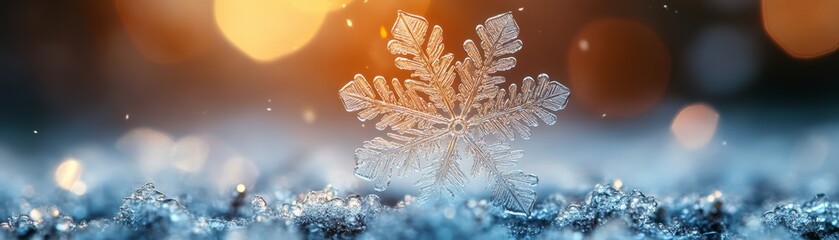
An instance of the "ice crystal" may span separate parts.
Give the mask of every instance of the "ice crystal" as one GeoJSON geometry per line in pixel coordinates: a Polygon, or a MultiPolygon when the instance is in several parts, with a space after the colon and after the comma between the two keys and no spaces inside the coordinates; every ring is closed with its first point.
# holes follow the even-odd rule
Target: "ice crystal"
{"type": "Polygon", "coordinates": [[[782,226],[795,233],[800,234],[801,237],[813,239],[824,238],[836,239],[839,238],[839,203],[828,201],[827,197],[823,194],[819,194],[811,200],[800,205],[789,203],[791,204],[780,205],[772,210],[766,212],[763,216],[764,223],[770,226],[782,226]]]}
{"type": "Polygon", "coordinates": [[[142,230],[157,234],[162,233],[169,233],[175,231],[192,227],[192,216],[187,209],[180,204],[177,200],[168,198],[162,193],[156,190],[152,183],[147,183],[123,199],[122,204],[119,208],[119,212],[114,220],[136,231],[142,230]]]}
{"type": "MultiPolygon", "coordinates": [[[[289,203],[282,204],[277,217],[286,220],[302,229],[310,238],[345,238],[354,236],[364,230],[367,224],[382,208],[379,197],[371,194],[365,197],[355,194],[351,194],[343,198],[339,196],[338,191],[328,185],[325,189],[318,191],[311,191],[300,199],[289,203]]],[[[265,212],[265,201],[260,197],[254,197],[252,204],[254,208],[254,213],[256,217],[265,212]]]]}
{"type": "Polygon", "coordinates": [[[493,202],[513,213],[529,214],[536,200],[536,194],[532,189],[538,182],[537,176],[513,169],[525,152],[511,149],[507,142],[515,139],[517,135],[523,139],[530,139],[530,128],[538,126],[539,120],[551,126],[557,119],[552,112],[564,109],[570,92],[566,87],[541,73],[535,80],[527,76],[520,87],[512,83],[506,91],[497,85],[505,83],[505,78],[496,74],[515,67],[516,59],[510,55],[522,49],[522,41],[518,39],[519,28],[510,12],[491,17],[476,28],[481,43],[466,40],[463,46],[467,56],[463,61],[452,64],[454,57],[451,53],[444,54],[442,27],[434,26],[428,36],[429,24],[423,17],[400,11],[392,29],[393,39],[387,45],[391,53],[400,56],[395,59],[396,68],[412,71],[411,78],[401,82],[395,78],[389,82],[383,76],[376,76],[371,83],[360,73],[339,92],[346,110],[352,112],[358,111],[358,118],[362,121],[372,120],[381,116],[375,128],[382,131],[389,127],[394,131],[387,134],[389,139],[378,137],[364,143],[363,147],[356,150],[356,175],[374,183],[374,188],[379,191],[386,190],[394,174],[401,176],[410,168],[422,175],[416,183],[421,189],[419,200],[424,201],[441,197],[451,199],[459,192],[468,180],[461,167],[461,159],[472,159],[471,173],[472,177],[483,174],[489,179],[493,202]],[[460,84],[453,87],[457,76],[460,84]]]}
{"type": "Polygon", "coordinates": [[[638,190],[634,190],[628,193],[610,185],[597,185],[594,190],[587,195],[584,203],[580,204],[576,203],[571,204],[558,214],[555,220],[555,225],[561,228],[567,227],[579,232],[587,233],[615,218],[622,218],[630,228],[638,230],[651,228],[652,218],[657,209],[658,204],[654,198],[646,196],[638,190]]]}

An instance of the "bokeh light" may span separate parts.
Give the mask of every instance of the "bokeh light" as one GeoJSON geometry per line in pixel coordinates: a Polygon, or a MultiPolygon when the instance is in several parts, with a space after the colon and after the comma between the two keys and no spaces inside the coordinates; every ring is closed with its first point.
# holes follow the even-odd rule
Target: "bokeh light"
{"type": "Polygon", "coordinates": [[[329,5],[321,1],[291,0],[216,0],[214,7],[216,22],[221,31],[228,40],[241,51],[253,59],[261,62],[274,60],[291,53],[303,47],[313,38],[320,28],[329,10],[329,5]]]}
{"type": "Polygon", "coordinates": [[[635,21],[620,19],[604,19],[588,23],[575,37],[569,50],[568,69],[570,77],[570,87],[582,104],[598,115],[603,114],[618,117],[632,116],[646,112],[658,103],[667,87],[670,74],[670,55],[661,39],[648,27],[635,21]]]}
{"type": "Polygon", "coordinates": [[[380,36],[383,39],[387,39],[388,37],[388,32],[386,28],[382,25],[379,30],[380,36]]]}
{"type": "Polygon", "coordinates": [[[80,180],[83,170],[83,166],[77,159],[69,158],[61,163],[58,167],[55,172],[55,180],[57,185],[63,189],[67,190],[71,190],[76,183],[80,180]]]}
{"type": "Polygon", "coordinates": [[[313,108],[309,107],[308,107],[304,109],[302,115],[303,120],[307,123],[310,124],[314,123],[316,119],[316,114],[313,108]]]}
{"type": "Polygon", "coordinates": [[[209,146],[204,140],[199,137],[191,136],[180,138],[174,145],[172,151],[173,164],[178,169],[185,172],[196,172],[200,170],[204,164],[208,156],[209,150],[209,146]]]}
{"type": "Polygon", "coordinates": [[[158,63],[168,63],[186,60],[210,49],[213,45],[217,32],[212,22],[212,2],[203,0],[184,0],[180,1],[160,0],[145,0],[141,1],[127,0],[114,0],[115,6],[125,29],[131,38],[135,46],[144,56],[158,63]]]}
{"type": "Polygon", "coordinates": [[[708,144],[713,137],[717,128],[719,117],[718,112],[710,106],[706,104],[699,103],[687,106],[680,110],[673,120],[671,130],[677,141],[685,148],[691,150],[699,149],[708,144]]]}
{"type": "Polygon", "coordinates": [[[87,184],[82,181],[78,181],[76,182],[75,182],[70,190],[73,194],[80,196],[85,194],[87,191],[87,184]]]}
{"type": "Polygon", "coordinates": [[[128,154],[137,161],[141,171],[146,175],[150,175],[159,171],[167,167],[171,158],[172,148],[174,141],[171,137],[164,133],[154,129],[148,128],[138,128],[128,132],[119,139],[116,144],[117,148],[128,154]]]}
{"type": "Polygon", "coordinates": [[[227,159],[224,163],[217,166],[218,167],[211,174],[217,188],[220,192],[225,192],[234,187],[238,187],[239,185],[248,186],[253,186],[259,175],[259,170],[253,162],[243,157],[237,156],[227,159]]]}
{"type": "Polygon", "coordinates": [[[830,139],[820,134],[812,134],[798,141],[793,148],[790,155],[790,159],[794,164],[797,167],[802,170],[815,170],[821,168],[831,152],[831,146],[832,144],[830,139]]]}
{"type": "Polygon", "coordinates": [[[762,14],[764,27],[766,31],[779,46],[790,55],[797,58],[816,58],[834,52],[839,46],[839,1],[831,0],[812,0],[808,1],[792,0],[762,0],[762,14]]]}
{"type": "Polygon", "coordinates": [[[760,61],[755,48],[756,41],[741,30],[724,26],[717,26],[703,32],[690,48],[687,61],[694,78],[694,85],[707,94],[718,95],[730,94],[741,89],[754,80],[760,61]]]}

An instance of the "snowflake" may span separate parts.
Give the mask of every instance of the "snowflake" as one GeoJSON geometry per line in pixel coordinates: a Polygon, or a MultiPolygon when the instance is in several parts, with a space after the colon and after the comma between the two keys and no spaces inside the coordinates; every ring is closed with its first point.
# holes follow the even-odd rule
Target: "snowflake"
{"type": "Polygon", "coordinates": [[[442,27],[434,26],[426,40],[429,23],[422,17],[400,11],[392,30],[393,38],[387,46],[392,54],[401,55],[394,60],[399,69],[414,71],[410,76],[415,79],[386,81],[384,77],[376,76],[371,83],[359,73],[338,92],[348,112],[358,111],[358,117],[362,122],[381,117],[375,128],[383,131],[389,126],[393,132],[387,133],[388,139],[377,137],[364,143],[363,147],[355,151],[356,164],[355,175],[372,182],[376,190],[385,191],[393,175],[403,176],[409,168],[422,174],[416,185],[420,187],[420,200],[425,201],[440,197],[451,199],[461,191],[468,179],[461,167],[461,159],[472,159],[471,176],[485,175],[489,180],[493,203],[515,214],[529,214],[537,195],[532,189],[538,182],[537,176],[512,169],[524,154],[523,150],[512,150],[506,142],[514,140],[517,135],[524,139],[530,139],[530,127],[538,127],[539,119],[550,126],[556,122],[556,116],[550,112],[564,109],[570,92],[566,87],[541,73],[535,80],[527,76],[520,87],[512,83],[507,91],[497,86],[505,82],[505,78],[494,74],[514,68],[516,59],[510,55],[520,50],[524,44],[518,38],[519,28],[510,12],[491,17],[482,25],[478,25],[476,30],[481,40],[480,46],[471,40],[464,41],[464,48],[468,57],[452,66],[453,53],[443,54],[442,27]],[[455,92],[454,86],[456,75],[460,81],[455,92]]]}

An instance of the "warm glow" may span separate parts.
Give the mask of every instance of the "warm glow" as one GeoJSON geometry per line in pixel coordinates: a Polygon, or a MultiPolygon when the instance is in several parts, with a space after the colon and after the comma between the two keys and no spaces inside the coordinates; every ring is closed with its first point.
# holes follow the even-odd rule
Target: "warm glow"
{"type": "Polygon", "coordinates": [[[795,0],[762,0],[762,9],[763,23],[766,31],[779,46],[793,57],[802,58],[813,58],[825,55],[835,51],[839,46],[839,1],[833,0],[811,0],[807,1],[795,0]]]}
{"type": "Polygon", "coordinates": [[[670,77],[671,62],[669,53],[666,46],[653,30],[639,22],[621,19],[603,19],[587,24],[577,35],[569,47],[568,64],[570,87],[575,93],[576,98],[594,114],[607,114],[614,117],[623,117],[634,116],[649,111],[658,103],[664,94],[670,77]]]}
{"type": "Polygon", "coordinates": [[[50,208],[50,214],[52,217],[56,217],[60,216],[60,212],[58,208],[54,206],[50,208]]]}
{"type": "Polygon", "coordinates": [[[615,181],[614,179],[613,186],[614,188],[618,189],[622,188],[623,184],[621,180],[620,179],[616,179],[615,181]]]}
{"type": "Polygon", "coordinates": [[[303,120],[307,123],[314,123],[314,122],[316,119],[316,115],[313,109],[309,108],[305,108],[303,112],[303,120]]]}
{"type": "Polygon", "coordinates": [[[36,222],[41,222],[43,219],[43,215],[40,210],[34,208],[30,210],[29,215],[32,220],[36,222]]]}
{"type": "Polygon", "coordinates": [[[380,31],[379,29],[380,37],[383,39],[387,39],[388,35],[388,32],[386,28],[382,25],[381,27],[380,25],[380,31]]]}
{"type": "Polygon", "coordinates": [[[711,194],[706,197],[706,201],[711,202],[715,201],[715,200],[720,198],[721,196],[722,198],[722,192],[718,190],[716,190],[711,194]]]}
{"type": "Polygon", "coordinates": [[[180,0],[176,1],[166,0],[115,0],[116,9],[122,23],[136,48],[146,57],[156,62],[163,63],[177,62],[190,58],[208,50],[214,43],[214,37],[218,35],[212,23],[211,1],[201,0],[180,0]]]}
{"type": "Polygon", "coordinates": [[[346,19],[346,23],[348,27],[352,27],[353,25],[353,23],[351,19],[346,19]]]}
{"type": "Polygon", "coordinates": [[[59,187],[63,189],[68,190],[72,189],[74,184],[80,180],[83,168],[80,162],[76,160],[71,158],[66,160],[59,165],[55,173],[55,180],[59,187]]]}
{"type": "Polygon", "coordinates": [[[325,17],[329,10],[329,5],[322,1],[294,0],[283,1],[279,0],[216,0],[214,10],[217,25],[228,40],[241,51],[255,60],[260,61],[271,61],[296,51],[308,43],[316,34],[324,21],[325,17]]]}
{"type": "Polygon", "coordinates": [[[238,184],[236,187],[237,192],[241,193],[245,192],[246,188],[247,187],[243,184],[238,184]]]}
{"type": "Polygon", "coordinates": [[[85,183],[81,181],[77,181],[72,187],[72,188],[69,190],[75,194],[75,195],[80,196],[85,194],[87,190],[87,187],[85,183]]]}
{"type": "Polygon", "coordinates": [[[693,104],[682,109],[675,117],[671,126],[671,130],[674,135],[680,144],[687,149],[693,150],[701,148],[707,144],[714,136],[717,126],[719,118],[719,114],[712,107],[705,104],[693,104]]]}

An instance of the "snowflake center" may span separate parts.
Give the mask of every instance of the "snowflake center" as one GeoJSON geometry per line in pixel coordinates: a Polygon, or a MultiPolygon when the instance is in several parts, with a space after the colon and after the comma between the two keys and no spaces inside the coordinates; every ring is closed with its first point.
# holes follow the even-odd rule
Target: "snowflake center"
{"type": "Polygon", "coordinates": [[[456,119],[452,120],[449,126],[449,131],[453,133],[455,135],[460,136],[465,135],[465,134],[467,130],[467,126],[465,123],[464,119],[460,118],[454,118],[456,119]]]}

